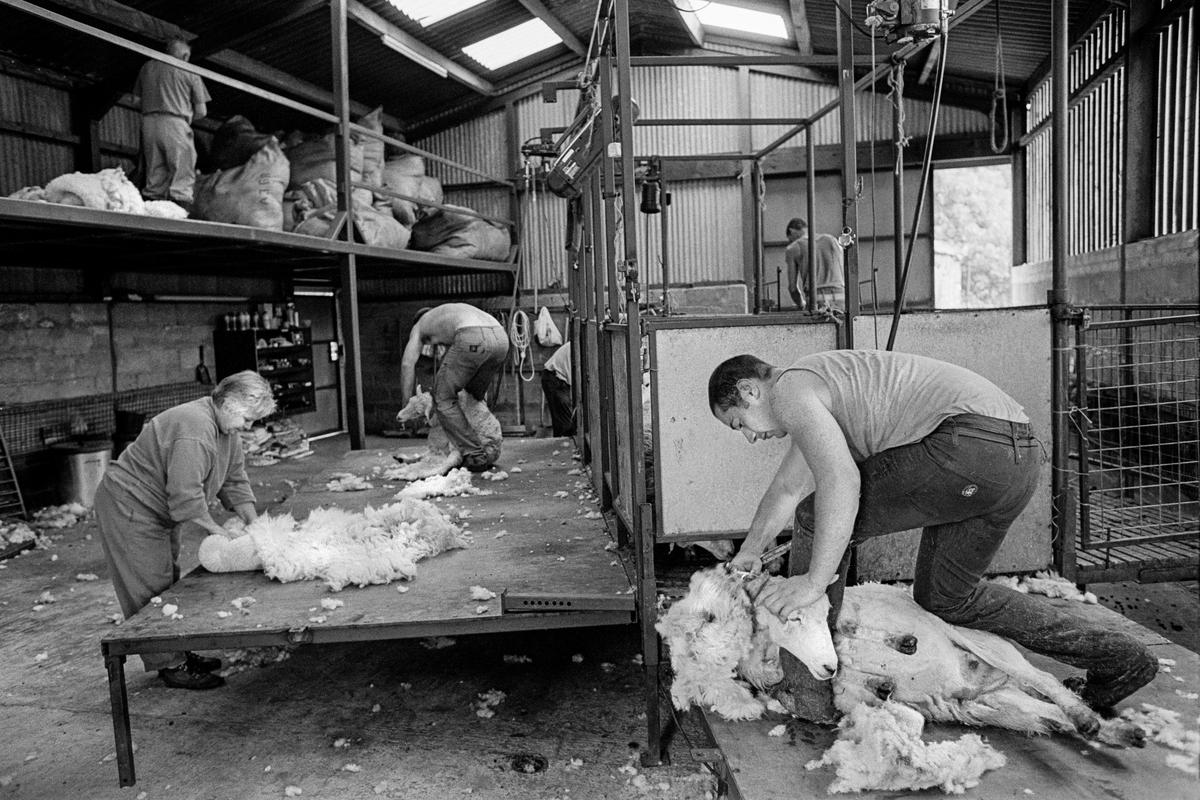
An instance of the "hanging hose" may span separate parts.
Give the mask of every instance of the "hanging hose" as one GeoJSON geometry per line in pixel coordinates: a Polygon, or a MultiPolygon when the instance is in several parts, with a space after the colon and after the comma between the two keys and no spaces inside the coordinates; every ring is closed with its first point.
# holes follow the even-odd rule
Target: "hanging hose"
{"type": "Polygon", "coordinates": [[[510,343],[513,348],[513,360],[516,373],[523,381],[528,382],[532,381],[536,374],[530,347],[531,342],[529,320],[527,314],[522,310],[514,308],[509,318],[508,333],[510,343]],[[528,363],[528,377],[524,371],[526,363],[528,363]]]}
{"type": "Polygon", "coordinates": [[[997,154],[1003,153],[1009,145],[1009,125],[1006,87],[1004,74],[1005,68],[1003,54],[1000,13],[1000,0],[995,0],[996,43],[994,69],[995,73],[991,108],[989,113],[990,127],[990,145],[993,152],[997,154]],[[997,142],[997,128],[1002,130],[1001,140],[997,142]],[[997,114],[998,106],[1002,110],[997,114]],[[999,125],[997,120],[999,115],[999,125]]]}

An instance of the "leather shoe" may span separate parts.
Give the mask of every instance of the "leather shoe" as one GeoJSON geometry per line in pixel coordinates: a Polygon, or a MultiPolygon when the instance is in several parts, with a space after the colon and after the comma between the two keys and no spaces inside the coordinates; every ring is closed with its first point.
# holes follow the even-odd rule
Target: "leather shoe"
{"type": "Polygon", "coordinates": [[[159,670],[159,675],[165,685],[171,688],[178,688],[196,690],[205,690],[217,688],[224,685],[224,679],[216,674],[195,670],[187,662],[178,667],[159,670]]]}
{"type": "Polygon", "coordinates": [[[215,672],[222,668],[222,661],[217,658],[202,656],[192,652],[187,652],[185,665],[197,672],[215,672]]]}

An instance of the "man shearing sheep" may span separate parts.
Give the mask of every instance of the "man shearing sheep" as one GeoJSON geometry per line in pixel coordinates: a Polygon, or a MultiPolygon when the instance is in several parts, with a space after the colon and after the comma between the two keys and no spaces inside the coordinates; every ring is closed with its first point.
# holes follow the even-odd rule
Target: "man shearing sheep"
{"type": "MultiPolygon", "coordinates": [[[[269,383],[257,373],[247,370],[229,376],[220,381],[209,396],[175,406],[153,417],[119,458],[108,467],[95,495],[94,506],[103,549],[119,604],[127,619],[179,579],[179,555],[183,523],[192,522],[211,533],[223,534],[223,529],[210,517],[209,504],[218,499],[246,523],[256,520],[255,498],[246,474],[239,432],[274,410],[275,403],[269,383]]],[[[156,670],[167,687],[204,690],[220,686],[225,681],[214,673],[222,662],[189,652],[143,653],[141,657],[147,671],[156,670]]]]}
{"type": "Polygon", "coordinates": [[[431,308],[421,309],[414,320],[401,361],[401,399],[405,402],[414,395],[415,370],[423,345],[442,345],[447,348],[434,379],[433,397],[438,418],[445,433],[462,454],[464,467],[473,472],[484,472],[499,459],[499,444],[484,444],[459,407],[458,392],[464,389],[481,402],[492,380],[502,368],[509,349],[509,339],[502,325],[490,314],[467,303],[447,303],[431,308]]]}
{"type": "Polygon", "coordinates": [[[747,536],[731,565],[752,572],[759,568],[758,557],[796,513],[798,535],[812,536],[809,570],[762,592],[756,600],[783,618],[815,602],[839,576],[850,545],[870,537],[922,527],[912,595],[921,606],[949,623],[994,633],[1088,672],[1079,693],[1092,708],[1107,709],[1151,681],[1157,672],[1157,661],[1134,636],[1105,628],[1072,611],[981,579],[1005,535],[1034,493],[1044,453],[1021,406],[993,383],[967,369],[922,356],[873,350],[837,350],[805,356],[781,369],[750,355],[735,356],[716,367],[709,380],[709,404],[716,418],[751,441],[788,437],[792,443],[760,502],[747,536]]]}

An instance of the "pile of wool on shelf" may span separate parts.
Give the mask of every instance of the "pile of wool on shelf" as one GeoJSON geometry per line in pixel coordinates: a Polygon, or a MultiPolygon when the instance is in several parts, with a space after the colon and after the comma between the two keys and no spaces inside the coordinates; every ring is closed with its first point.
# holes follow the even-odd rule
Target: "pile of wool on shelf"
{"type": "Polygon", "coordinates": [[[49,541],[46,535],[53,530],[60,530],[73,527],[90,514],[90,508],[78,503],[68,503],[61,505],[44,507],[33,512],[29,521],[18,519],[0,520],[0,546],[17,545],[32,542],[39,547],[46,547],[49,541]]]}
{"type": "Polygon", "coordinates": [[[240,433],[243,452],[251,466],[268,466],[282,459],[293,458],[302,458],[312,454],[306,431],[287,417],[272,422],[255,425],[250,431],[244,431],[240,433]]]}
{"type": "Polygon", "coordinates": [[[261,569],[269,577],[282,582],[321,578],[335,592],[351,584],[362,586],[415,577],[417,561],[447,550],[468,547],[469,541],[462,530],[434,505],[424,500],[405,499],[377,508],[368,505],[359,513],[335,507],[314,509],[306,519],[298,522],[289,514],[277,516],[263,515],[240,531],[232,529],[229,536],[211,535],[202,541],[199,552],[200,565],[212,572],[240,571],[261,569]]]}

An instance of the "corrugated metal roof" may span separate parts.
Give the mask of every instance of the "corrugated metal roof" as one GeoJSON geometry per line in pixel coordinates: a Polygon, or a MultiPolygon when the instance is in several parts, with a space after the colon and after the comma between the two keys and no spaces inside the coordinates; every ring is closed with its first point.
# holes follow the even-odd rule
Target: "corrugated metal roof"
{"type": "MultiPolygon", "coordinates": [[[[329,4],[305,0],[209,0],[204,3],[182,3],[175,0],[128,0],[100,22],[85,10],[103,7],[80,0],[40,0],[43,7],[96,25],[149,46],[157,46],[171,30],[182,29],[195,37],[195,63],[230,72],[205,60],[210,53],[225,47],[327,92],[332,83],[329,4]]],[[[1045,62],[1050,49],[1050,5],[1042,0],[997,0],[962,23],[950,34],[946,90],[976,94],[992,82],[996,39],[995,7],[1000,9],[1008,87],[1022,90],[1045,62]]],[[[442,78],[383,45],[377,32],[352,19],[348,26],[351,96],[368,107],[383,105],[387,113],[401,120],[438,118],[439,112],[483,97],[479,91],[452,77],[442,78]]],[[[493,85],[498,93],[568,57],[577,64],[580,57],[563,44],[491,73],[465,56],[460,48],[533,16],[520,0],[491,0],[423,29],[384,0],[350,0],[351,8],[380,19],[493,85]]],[[[52,24],[10,7],[0,7],[7,54],[28,65],[42,65],[93,84],[106,78],[130,85],[143,57],[52,24]]],[[[669,0],[631,0],[630,9],[634,53],[671,53],[691,48],[685,26],[669,0]]],[[[302,120],[293,114],[238,91],[212,86],[214,117],[240,112],[268,128],[298,127],[302,120]]],[[[541,0],[553,19],[586,48],[598,4],[593,0],[541,0]]],[[[807,14],[816,53],[835,53],[835,3],[808,2],[807,14]]],[[[1092,3],[1072,3],[1069,11],[1073,32],[1080,33],[1099,7],[1092,3]]],[[[746,0],[751,5],[789,15],[784,0],[746,0]]],[[[854,32],[855,53],[864,57],[871,47],[867,36],[854,32]]],[[[915,86],[926,56],[920,53],[909,64],[915,86]]],[[[860,19],[863,4],[839,0],[860,19]]],[[[889,53],[894,47],[877,40],[877,53],[889,53]]]]}

